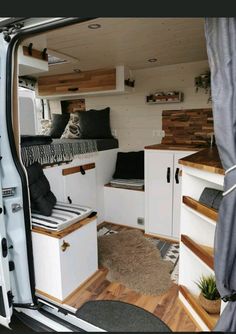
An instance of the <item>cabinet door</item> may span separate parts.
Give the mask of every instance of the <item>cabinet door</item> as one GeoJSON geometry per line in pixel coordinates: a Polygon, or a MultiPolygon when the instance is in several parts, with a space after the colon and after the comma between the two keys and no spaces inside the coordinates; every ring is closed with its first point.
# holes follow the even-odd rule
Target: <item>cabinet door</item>
{"type": "Polygon", "coordinates": [[[173,174],[174,172],[173,179],[174,186],[173,189],[173,218],[172,235],[173,237],[178,238],[180,237],[180,214],[181,210],[182,192],[181,187],[182,189],[182,165],[178,164],[178,160],[191,154],[196,153],[194,152],[187,151],[185,152],[179,152],[174,154],[174,167],[173,174]]]}
{"type": "Polygon", "coordinates": [[[145,205],[145,211],[146,217],[145,221],[146,227],[146,233],[157,234],[167,236],[171,236],[172,232],[172,219],[173,175],[173,160],[174,154],[171,152],[149,151],[145,151],[145,198],[146,196],[145,205]]]}
{"type": "MultiPolygon", "coordinates": [[[[64,186],[65,201],[68,202],[73,202],[71,203],[87,206],[96,209],[96,168],[85,170],[84,176],[79,170],[70,174],[63,176],[64,186]]],[[[74,166],[76,167],[72,167],[72,170],[78,167],[74,166]]]]}
{"type": "Polygon", "coordinates": [[[97,271],[98,267],[97,239],[97,224],[95,220],[66,236],[60,240],[60,256],[61,270],[62,292],[62,301],[67,297],[97,271]]]}

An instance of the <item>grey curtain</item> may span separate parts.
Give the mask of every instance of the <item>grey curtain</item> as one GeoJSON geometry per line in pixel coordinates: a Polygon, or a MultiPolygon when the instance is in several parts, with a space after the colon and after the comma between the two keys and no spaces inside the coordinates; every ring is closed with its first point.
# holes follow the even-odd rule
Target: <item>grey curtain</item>
{"type": "MultiPolygon", "coordinates": [[[[236,164],[236,18],[207,18],[205,21],[205,31],[208,56],[210,65],[213,109],[216,142],[224,169],[227,170],[236,164]]],[[[222,298],[228,299],[229,301],[220,318],[214,330],[227,332],[230,331],[236,331],[236,301],[232,301],[236,298],[236,189],[232,187],[236,184],[236,168],[226,173],[224,189],[226,193],[231,187],[232,191],[225,195],[222,201],[219,212],[219,217],[216,229],[214,252],[215,271],[218,289],[222,298]]]]}

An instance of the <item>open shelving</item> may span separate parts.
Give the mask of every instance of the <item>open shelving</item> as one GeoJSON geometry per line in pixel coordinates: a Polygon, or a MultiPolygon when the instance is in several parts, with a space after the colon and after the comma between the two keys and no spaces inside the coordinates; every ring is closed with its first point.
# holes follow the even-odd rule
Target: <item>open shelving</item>
{"type": "Polygon", "coordinates": [[[184,286],[180,285],[179,287],[179,291],[188,302],[201,319],[202,319],[211,332],[214,328],[219,318],[219,315],[212,315],[206,312],[199,303],[198,298],[197,296],[193,294],[184,286]]]}
{"type": "Polygon", "coordinates": [[[211,315],[206,312],[199,303],[198,298],[200,291],[196,283],[202,275],[207,276],[214,273],[214,256],[213,252],[214,242],[214,237],[218,216],[217,211],[199,202],[202,191],[207,187],[223,190],[223,175],[205,170],[183,165],[182,184],[181,224],[180,256],[179,273],[179,280],[180,288],[179,297],[189,314],[195,321],[201,330],[205,331],[209,331],[213,330],[220,315],[211,315]]]}
{"type": "Polygon", "coordinates": [[[183,196],[183,203],[192,209],[205,216],[211,219],[216,222],[217,222],[218,217],[218,213],[215,209],[211,208],[203,204],[189,196],[183,196]]]}

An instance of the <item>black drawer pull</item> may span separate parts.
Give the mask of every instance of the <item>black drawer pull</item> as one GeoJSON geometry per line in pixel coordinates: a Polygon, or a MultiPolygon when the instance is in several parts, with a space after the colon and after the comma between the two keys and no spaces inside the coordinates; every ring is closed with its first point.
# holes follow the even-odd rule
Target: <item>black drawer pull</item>
{"type": "Polygon", "coordinates": [[[167,183],[170,183],[170,167],[168,167],[167,170],[167,183]]]}
{"type": "Polygon", "coordinates": [[[176,184],[179,184],[179,168],[176,168],[175,177],[176,184]]]}
{"type": "Polygon", "coordinates": [[[67,197],[69,204],[72,204],[72,200],[71,200],[70,196],[67,197]]]}
{"type": "Polygon", "coordinates": [[[77,87],[73,88],[68,88],[68,91],[74,91],[72,92],[77,91],[80,89],[77,87]]]}
{"type": "Polygon", "coordinates": [[[2,248],[2,256],[5,258],[8,254],[8,249],[7,242],[6,238],[3,238],[1,242],[2,248]]]}

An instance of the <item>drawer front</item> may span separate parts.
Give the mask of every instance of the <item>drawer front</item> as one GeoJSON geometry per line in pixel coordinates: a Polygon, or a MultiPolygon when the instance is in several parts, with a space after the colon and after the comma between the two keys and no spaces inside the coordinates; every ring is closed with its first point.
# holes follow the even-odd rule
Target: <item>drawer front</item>
{"type": "Polygon", "coordinates": [[[95,220],[79,229],[73,232],[60,240],[59,246],[60,250],[61,275],[62,287],[62,299],[66,298],[92,275],[97,271],[98,267],[97,239],[97,223],[95,218],[95,220]]]}

